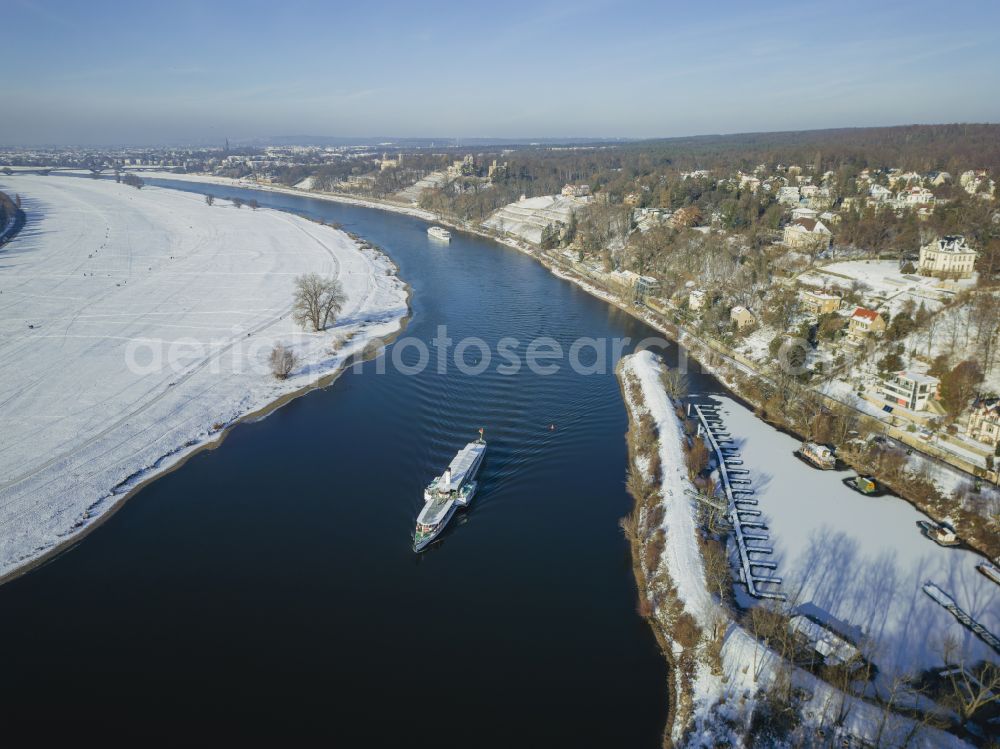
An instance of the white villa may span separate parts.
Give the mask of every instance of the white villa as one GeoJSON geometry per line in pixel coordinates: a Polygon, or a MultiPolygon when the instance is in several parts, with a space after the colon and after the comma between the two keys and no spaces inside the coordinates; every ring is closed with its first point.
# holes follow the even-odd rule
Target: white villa
{"type": "Polygon", "coordinates": [[[887,402],[902,406],[914,411],[926,410],[928,403],[937,395],[939,380],[929,375],[903,371],[883,378],[878,390],[887,402]]]}
{"type": "Polygon", "coordinates": [[[921,247],[919,254],[918,270],[922,275],[943,277],[948,276],[959,278],[968,278],[972,276],[977,252],[968,245],[963,236],[947,236],[931,242],[921,247]]]}

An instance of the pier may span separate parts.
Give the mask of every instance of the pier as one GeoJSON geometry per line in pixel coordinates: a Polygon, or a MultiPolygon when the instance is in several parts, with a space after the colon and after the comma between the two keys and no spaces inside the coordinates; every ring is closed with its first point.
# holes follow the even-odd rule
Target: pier
{"type": "Polygon", "coordinates": [[[688,406],[688,416],[696,416],[699,422],[699,434],[704,436],[717,459],[717,468],[727,500],[726,513],[732,526],[740,557],[740,578],[747,588],[749,594],[757,598],[766,598],[786,600],[786,595],[771,588],[765,589],[760,586],[778,586],[782,578],[761,571],[766,570],[775,571],[776,563],[759,558],[774,553],[771,546],[751,545],[747,542],[761,543],[769,540],[765,523],[756,518],[761,514],[759,510],[746,507],[758,505],[758,500],[754,498],[748,468],[733,468],[744,464],[730,434],[725,428],[715,406],[698,405],[693,403],[688,406]]]}
{"type": "Polygon", "coordinates": [[[976,635],[1000,655],[1000,639],[988,630],[957,605],[953,599],[934,583],[928,581],[922,586],[925,593],[947,610],[962,624],[976,635]]]}

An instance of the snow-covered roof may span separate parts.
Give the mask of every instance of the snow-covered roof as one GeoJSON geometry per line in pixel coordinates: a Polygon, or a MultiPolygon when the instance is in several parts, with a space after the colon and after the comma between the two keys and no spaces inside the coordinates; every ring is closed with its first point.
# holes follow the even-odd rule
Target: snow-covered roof
{"type": "Polygon", "coordinates": [[[822,655],[827,663],[833,665],[845,663],[857,658],[859,654],[858,649],[838,635],[803,615],[795,615],[789,620],[792,629],[805,637],[816,651],[822,655]]]}
{"type": "Polygon", "coordinates": [[[948,235],[926,245],[927,249],[933,250],[944,253],[973,253],[975,252],[967,243],[963,235],[948,235]]]}
{"type": "Polygon", "coordinates": [[[897,377],[909,380],[915,383],[920,384],[937,385],[939,382],[938,378],[926,374],[907,371],[902,371],[897,373],[897,377]]]}
{"type": "Polygon", "coordinates": [[[459,451],[449,466],[451,482],[448,486],[441,485],[439,488],[445,491],[457,491],[466,479],[466,475],[475,464],[486,448],[485,443],[471,442],[459,451]]]}

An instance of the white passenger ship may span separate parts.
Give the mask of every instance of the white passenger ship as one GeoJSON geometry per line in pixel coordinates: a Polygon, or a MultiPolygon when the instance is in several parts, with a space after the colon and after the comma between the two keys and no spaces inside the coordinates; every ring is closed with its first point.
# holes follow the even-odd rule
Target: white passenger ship
{"type": "Polygon", "coordinates": [[[433,226],[427,229],[428,235],[434,238],[442,241],[449,242],[451,235],[448,230],[438,226],[433,226]]]}
{"type": "Polygon", "coordinates": [[[467,506],[478,488],[475,479],[485,454],[486,445],[481,428],[480,438],[467,444],[455,457],[442,475],[434,479],[426,488],[424,493],[425,505],[418,516],[414,537],[414,551],[419,552],[432,542],[442,532],[457,508],[467,506]]]}

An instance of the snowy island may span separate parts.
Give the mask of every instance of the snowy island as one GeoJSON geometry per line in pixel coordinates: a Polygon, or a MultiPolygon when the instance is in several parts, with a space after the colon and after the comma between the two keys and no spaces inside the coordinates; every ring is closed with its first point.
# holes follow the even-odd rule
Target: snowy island
{"type": "Polygon", "coordinates": [[[60,177],[22,176],[7,180],[2,189],[21,195],[30,222],[0,254],[0,403],[0,580],[19,573],[85,533],[146,481],[221,438],[228,426],[249,415],[261,414],[296,393],[328,380],[375,341],[398,334],[408,313],[408,291],[387,256],[336,229],[282,212],[241,208],[221,199],[210,206],[202,196],[148,187],[141,190],[109,180],[60,177]],[[294,279],[307,272],[338,279],[347,299],[334,325],[318,333],[303,332],[291,319],[294,279]],[[268,359],[276,344],[293,352],[297,364],[286,380],[274,377],[268,359]]]}

